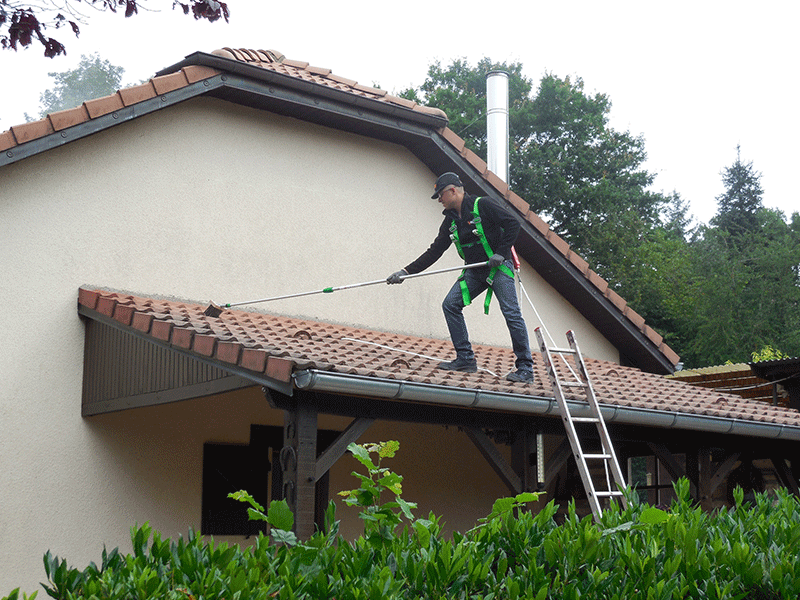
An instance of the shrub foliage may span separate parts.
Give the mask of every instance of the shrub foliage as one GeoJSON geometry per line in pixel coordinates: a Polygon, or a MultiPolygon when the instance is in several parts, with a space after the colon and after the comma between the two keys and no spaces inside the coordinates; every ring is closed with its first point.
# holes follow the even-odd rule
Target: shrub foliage
{"type": "MultiPolygon", "coordinates": [[[[604,512],[601,523],[577,516],[572,503],[562,524],[556,522],[557,507],[551,502],[536,514],[523,509],[534,493],[496,501],[492,513],[468,532],[442,536],[439,518],[415,519],[396,496],[383,513],[362,492],[347,497],[363,499],[362,514],[366,514],[365,535],[351,542],[339,537],[333,502],[327,512],[328,531],[301,542],[286,536],[260,536],[253,547],[246,549],[206,540],[190,531],[186,539],[166,540],[147,525],[131,528],[132,553],[103,552],[101,562],[79,571],[48,552],[44,559],[46,576],[45,591],[55,599],[123,599],[222,600],[320,598],[353,599],[470,598],[491,599],[603,598],[614,599],[771,599],[800,597],[800,568],[796,556],[800,543],[800,501],[785,492],[758,495],[753,505],[745,503],[738,489],[735,507],[708,514],[692,503],[686,479],[676,483],[678,498],[667,511],[638,503],[631,493],[628,510],[611,508],[604,512]],[[373,518],[392,509],[397,518],[373,518]]],[[[379,486],[382,477],[397,496],[397,479],[384,470],[380,477],[360,478],[364,487],[379,486]]],[[[257,509],[250,516],[269,520],[269,514],[257,509]]],[[[15,589],[7,598],[13,600],[25,596],[15,589]]],[[[359,451],[359,460],[366,465],[367,456],[359,451]]],[[[284,516],[280,507],[273,514],[284,516]]]]}

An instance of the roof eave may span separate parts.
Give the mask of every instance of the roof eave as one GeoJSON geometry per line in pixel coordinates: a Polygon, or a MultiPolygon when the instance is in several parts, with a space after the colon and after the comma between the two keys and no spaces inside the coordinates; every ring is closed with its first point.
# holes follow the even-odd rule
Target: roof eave
{"type": "MultiPolygon", "coordinates": [[[[401,380],[392,380],[308,369],[293,373],[294,385],[300,390],[330,393],[340,395],[389,399],[396,401],[417,402],[480,410],[507,412],[516,414],[560,417],[555,399],[528,395],[506,394],[473,389],[447,387],[401,380]]],[[[791,441],[800,441],[800,427],[730,418],[603,404],[600,408],[606,423],[660,428],[791,441]]],[[[573,417],[590,416],[585,402],[569,402],[573,417]]]]}

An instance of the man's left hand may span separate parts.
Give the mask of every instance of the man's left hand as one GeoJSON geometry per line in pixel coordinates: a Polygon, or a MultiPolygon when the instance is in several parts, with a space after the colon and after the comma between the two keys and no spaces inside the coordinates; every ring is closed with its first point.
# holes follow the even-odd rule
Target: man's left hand
{"type": "Polygon", "coordinates": [[[491,268],[499,267],[505,260],[503,256],[499,254],[494,254],[489,258],[488,262],[488,266],[491,268]]]}

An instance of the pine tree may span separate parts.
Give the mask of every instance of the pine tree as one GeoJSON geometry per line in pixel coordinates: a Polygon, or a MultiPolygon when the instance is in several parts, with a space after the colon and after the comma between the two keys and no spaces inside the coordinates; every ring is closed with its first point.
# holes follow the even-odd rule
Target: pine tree
{"type": "Polygon", "coordinates": [[[733,165],[725,169],[722,173],[722,178],[725,188],[725,192],[717,197],[718,207],[717,213],[710,223],[721,230],[725,231],[735,240],[740,239],[748,234],[755,233],[759,227],[757,214],[763,208],[762,201],[763,193],[760,182],[761,174],[754,170],[752,162],[743,163],[740,154],[740,147],[737,145],[737,158],[733,165]]]}

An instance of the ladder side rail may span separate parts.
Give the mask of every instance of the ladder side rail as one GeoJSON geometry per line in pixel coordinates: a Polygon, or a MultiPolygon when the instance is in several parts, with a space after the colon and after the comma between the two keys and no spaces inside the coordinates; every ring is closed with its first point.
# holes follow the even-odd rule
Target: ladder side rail
{"type": "Polygon", "coordinates": [[[602,511],[588,465],[565,397],[561,385],[550,350],[546,345],[539,328],[535,330],[545,363],[545,367],[551,382],[557,405],[561,415],[585,491],[595,520],[599,520],[602,511]]]}
{"type": "MultiPolygon", "coordinates": [[[[591,408],[591,412],[598,418],[597,427],[601,440],[603,452],[610,455],[610,463],[612,474],[619,491],[623,491],[626,486],[625,480],[614,450],[609,433],[598,402],[584,361],[573,332],[570,330],[567,335],[570,346],[575,352],[575,359],[579,374],[584,379],[587,384],[586,392],[587,396],[587,401],[591,408]]],[[[627,501],[623,498],[623,504],[627,509],[627,501]]],[[[609,481],[609,486],[608,490],[612,492],[609,481]]],[[[606,475],[608,475],[607,469],[608,463],[606,466],[606,475]]]]}

